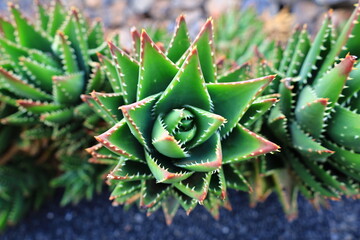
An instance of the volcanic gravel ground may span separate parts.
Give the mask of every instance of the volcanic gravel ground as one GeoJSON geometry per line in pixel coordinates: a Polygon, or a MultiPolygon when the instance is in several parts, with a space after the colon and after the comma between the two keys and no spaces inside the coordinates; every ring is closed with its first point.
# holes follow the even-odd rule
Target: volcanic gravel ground
{"type": "Polygon", "coordinates": [[[234,211],[221,210],[221,216],[219,221],[214,220],[203,207],[199,206],[188,216],[180,209],[171,226],[167,227],[161,210],[149,217],[135,207],[125,212],[121,207],[112,207],[107,192],[97,196],[90,202],[84,201],[76,206],[60,207],[58,201],[51,201],[40,210],[29,215],[18,225],[10,228],[1,235],[0,239],[42,240],[91,239],[125,239],[129,240],[150,239],[158,240],[187,239],[205,240],[219,239],[264,240],[270,239],[303,240],[360,240],[360,202],[355,200],[347,199],[337,202],[331,202],[331,210],[324,209],[317,211],[306,201],[302,198],[299,199],[299,218],[290,223],[286,220],[276,196],[272,195],[265,203],[260,204],[255,208],[250,208],[246,194],[230,191],[230,197],[234,211]]]}

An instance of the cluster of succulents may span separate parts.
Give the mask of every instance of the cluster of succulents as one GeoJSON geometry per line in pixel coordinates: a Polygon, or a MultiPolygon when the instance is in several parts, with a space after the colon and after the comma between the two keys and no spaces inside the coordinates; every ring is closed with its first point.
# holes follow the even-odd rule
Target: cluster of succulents
{"type": "Polygon", "coordinates": [[[272,191],[276,191],[287,215],[292,218],[297,215],[296,202],[299,191],[316,205],[325,203],[325,199],[338,199],[343,196],[359,197],[360,167],[360,114],[360,66],[353,55],[359,55],[360,10],[359,6],[338,35],[331,22],[331,11],[327,15],[321,28],[312,42],[306,27],[296,28],[284,49],[263,33],[263,24],[250,9],[239,14],[233,12],[221,17],[214,31],[212,18],[207,20],[194,40],[190,39],[184,16],[179,17],[171,39],[161,30],[153,29],[154,34],[132,29],[132,51],[118,47],[118,37],[106,43],[101,21],[89,24],[75,7],[67,11],[59,1],[54,1],[50,9],[36,2],[37,12],[35,22],[28,21],[15,4],[9,3],[11,21],[0,17],[0,119],[0,227],[17,222],[27,209],[38,207],[54,188],[61,187],[65,189],[61,204],[75,203],[101,189],[105,172],[109,170],[106,181],[112,191],[110,198],[115,205],[138,205],[150,214],[161,208],[169,224],[181,206],[188,214],[200,203],[215,217],[219,216],[219,207],[231,208],[227,189],[249,191],[251,204],[264,200],[272,191]],[[252,69],[248,61],[257,63],[252,69]]]}

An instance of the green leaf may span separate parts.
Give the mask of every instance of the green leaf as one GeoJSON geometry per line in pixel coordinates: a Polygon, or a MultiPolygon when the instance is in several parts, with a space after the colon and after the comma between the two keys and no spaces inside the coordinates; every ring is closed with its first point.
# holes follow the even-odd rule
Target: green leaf
{"type": "Polygon", "coordinates": [[[48,9],[43,6],[39,1],[36,1],[35,4],[37,8],[36,7],[37,19],[37,27],[40,28],[45,31],[47,30],[48,23],[50,18],[48,11],[48,9]]]}
{"type": "Polygon", "coordinates": [[[343,52],[341,55],[342,50],[346,51],[346,55],[350,50],[352,54],[356,54],[351,50],[356,50],[356,48],[354,49],[348,49],[347,44],[351,35],[353,39],[351,42],[356,41],[357,38],[355,32],[358,32],[360,15],[359,16],[360,9],[359,4],[355,9],[345,25],[343,27],[341,32],[337,38],[336,43],[331,45],[331,50],[327,55],[317,75],[316,80],[317,80],[323,77],[328,70],[332,67],[335,61],[338,57],[339,56],[343,57],[344,56],[343,52]]]}
{"type": "Polygon", "coordinates": [[[313,85],[316,93],[319,98],[329,98],[330,103],[329,106],[334,106],[338,99],[348,77],[348,76],[352,69],[355,61],[356,60],[354,56],[348,55],[342,62],[337,65],[331,70],[325,74],[322,78],[315,80],[313,85]]]}
{"type": "Polygon", "coordinates": [[[108,123],[112,125],[117,123],[116,119],[114,119],[108,109],[106,109],[102,106],[92,97],[88,95],[81,95],[81,97],[82,101],[86,103],[98,116],[102,118],[108,123]]]}
{"type": "Polygon", "coordinates": [[[296,28],[293,33],[289,40],[287,45],[286,48],[283,53],[283,57],[281,63],[280,62],[279,72],[284,73],[286,73],[290,64],[293,55],[295,51],[296,46],[298,42],[300,34],[300,32],[299,28],[296,28]]]}
{"type": "Polygon", "coordinates": [[[294,83],[292,78],[285,78],[280,81],[279,89],[280,97],[279,106],[282,113],[288,118],[292,117],[291,116],[292,111],[293,95],[294,83]]]}
{"type": "Polygon", "coordinates": [[[174,188],[173,193],[175,197],[179,202],[182,207],[186,211],[187,215],[198,205],[198,202],[194,199],[184,194],[178,190],[174,188]]]}
{"type": "Polygon", "coordinates": [[[126,160],[122,158],[113,170],[108,174],[107,178],[111,180],[115,180],[130,181],[142,180],[153,179],[153,175],[151,174],[150,170],[147,165],[148,164],[138,161],[126,160]]]}
{"type": "Polygon", "coordinates": [[[284,51],[280,43],[276,44],[273,56],[274,60],[273,66],[275,69],[279,69],[281,62],[281,61],[283,58],[284,51]]]}
{"type": "Polygon", "coordinates": [[[132,181],[126,182],[120,181],[115,187],[110,196],[110,200],[113,200],[117,198],[124,197],[130,197],[127,195],[134,193],[134,192],[138,192],[141,188],[141,187],[138,181],[132,181]]]}
{"type": "Polygon", "coordinates": [[[95,20],[91,28],[89,29],[87,38],[87,42],[89,49],[94,49],[100,46],[104,41],[104,32],[103,25],[100,19],[95,19],[95,20]]]}
{"type": "Polygon", "coordinates": [[[178,70],[177,66],[167,58],[164,54],[156,45],[150,38],[144,30],[141,35],[140,67],[138,88],[137,95],[137,100],[141,100],[151,95],[164,91],[171,81],[175,76],[178,70]]]}
{"type": "MultiPolygon", "coordinates": [[[[190,118],[193,118],[193,114],[189,111],[185,109],[173,109],[165,116],[164,117],[163,122],[167,131],[168,131],[171,133],[175,133],[182,123],[183,120],[189,120],[190,122],[190,118]]],[[[191,124],[189,124],[190,126],[188,127],[191,127],[191,124]]]]}
{"type": "Polygon", "coordinates": [[[5,38],[12,42],[16,42],[15,29],[15,27],[8,21],[2,18],[0,18],[0,29],[3,34],[5,38]]]}
{"type": "Polygon", "coordinates": [[[238,190],[247,192],[251,192],[252,190],[251,186],[250,185],[245,178],[241,172],[235,164],[226,164],[221,168],[223,168],[225,179],[227,187],[238,190]]]}
{"type": "Polygon", "coordinates": [[[47,92],[51,92],[52,88],[52,78],[53,76],[62,74],[62,71],[58,69],[54,68],[32,60],[33,59],[22,57],[20,57],[20,63],[23,67],[25,72],[29,75],[30,79],[38,86],[42,89],[47,92]]]}
{"type": "Polygon", "coordinates": [[[23,56],[27,57],[29,54],[29,50],[26,48],[16,43],[14,43],[8,40],[1,37],[0,38],[0,43],[1,49],[3,49],[5,54],[7,54],[12,61],[12,64],[16,66],[19,66],[18,62],[19,58],[19,57],[23,56]]]}
{"type": "Polygon", "coordinates": [[[244,159],[252,158],[256,156],[265,154],[274,151],[276,151],[279,147],[275,144],[267,140],[252,132],[238,124],[236,126],[226,139],[222,140],[223,164],[231,163],[246,160],[244,159]]]}
{"type": "Polygon", "coordinates": [[[63,68],[64,71],[69,74],[75,73],[79,71],[79,68],[74,49],[73,48],[70,41],[69,40],[68,36],[64,35],[64,33],[59,31],[57,34],[57,38],[59,38],[60,42],[59,51],[60,59],[62,60],[63,68]]]}
{"type": "Polygon", "coordinates": [[[104,133],[100,135],[95,137],[96,140],[113,152],[125,157],[131,159],[139,161],[145,161],[144,149],[131,133],[131,132],[125,120],[122,120],[114,126],[104,133]]]}
{"type": "Polygon", "coordinates": [[[9,6],[13,17],[16,23],[16,26],[18,41],[21,45],[30,48],[41,49],[42,51],[51,52],[51,43],[50,39],[47,35],[46,33],[39,29],[37,29],[32,25],[30,24],[28,20],[23,17],[21,13],[15,6],[13,3],[10,3],[9,6]]]}
{"type": "Polygon", "coordinates": [[[220,168],[222,164],[222,157],[220,137],[218,133],[215,133],[211,138],[202,144],[190,150],[189,156],[173,163],[177,166],[189,170],[199,172],[207,172],[216,170],[220,168]]]}
{"type": "Polygon", "coordinates": [[[289,162],[296,173],[300,177],[303,182],[313,190],[319,193],[324,196],[331,197],[338,197],[338,195],[324,187],[318,182],[316,181],[314,177],[309,171],[294,155],[289,158],[289,162]]]}
{"type": "Polygon", "coordinates": [[[65,104],[71,104],[79,101],[80,100],[80,96],[83,91],[84,87],[84,73],[82,72],[78,72],[80,73],[76,73],[69,75],[54,76],[53,79],[53,91],[54,99],[56,103],[65,104]]]}
{"type": "MultiPolygon", "coordinates": [[[[221,83],[226,82],[233,82],[242,81],[248,79],[250,70],[250,65],[247,63],[245,63],[240,66],[238,66],[234,68],[229,71],[218,77],[217,82],[221,83]]],[[[264,76],[263,74],[262,76],[264,76]]]]}
{"type": "Polygon", "coordinates": [[[0,68],[0,80],[5,82],[3,83],[5,83],[8,90],[22,97],[31,99],[36,100],[44,101],[53,99],[52,98],[52,97],[34,86],[28,83],[21,79],[17,76],[13,74],[8,72],[2,68],[0,68]]]}
{"type": "Polygon", "coordinates": [[[214,113],[215,113],[225,118],[227,122],[224,127],[220,130],[222,138],[228,134],[236,125],[255,99],[274,78],[274,76],[268,76],[266,77],[245,81],[230,83],[213,83],[207,84],[207,88],[214,105],[214,113]]]}
{"type": "Polygon", "coordinates": [[[193,173],[177,167],[172,164],[172,159],[169,159],[163,156],[156,157],[152,156],[147,152],[145,154],[147,162],[148,165],[150,169],[157,181],[157,183],[175,183],[183,180],[191,176],[193,173]]]}
{"type": "Polygon", "coordinates": [[[63,106],[52,103],[35,101],[29,99],[27,100],[18,100],[16,101],[18,105],[30,112],[36,114],[40,114],[53,111],[59,110],[63,108],[63,106]]]}
{"type": "MultiPolygon", "coordinates": [[[[222,201],[223,199],[224,201],[227,195],[227,187],[224,172],[223,168],[219,168],[219,169],[216,173],[212,175],[210,183],[209,190],[217,195],[214,199],[221,200],[219,199],[218,198],[219,195],[222,201]]],[[[212,196],[211,194],[210,196],[212,196]]]]}
{"type": "Polygon", "coordinates": [[[195,47],[197,50],[199,55],[199,59],[201,68],[206,83],[212,83],[216,81],[217,75],[216,69],[214,52],[215,52],[214,48],[213,35],[213,21],[210,17],[202,27],[198,35],[195,39],[188,51],[184,53],[180,60],[178,61],[178,65],[181,65],[186,59],[190,51],[192,51],[195,47]]]}
{"type": "Polygon", "coordinates": [[[69,122],[73,119],[73,109],[64,109],[55,111],[45,113],[40,116],[40,119],[50,126],[61,124],[65,124],[69,122]]]}
{"type": "Polygon", "coordinates": [[[196,199],[200,202],[204,201],[207,195],[211,177],[212,173],[211,172],[205,173],[198,173],[196,172],[193,174],[188,178],[178,183],[174,183],[173,185],[179,190],[183,193],[192,198],[196,199]]]}
{"type": "Polygon", "coordinates": [[[277,98],[273,98],[270,94],[269,96],[270,98],[257,99],[248,109],[240,120],[240,124],[241,124],[247,127],[250,126],[268,111],[278,100],[277,98]]]}
{"type": "Polygon", "coordinates": [[[178,200],[172,196],[171,196],[166,199],[166,200],[162,202],[162,206],[166,221],[167,225],[171,225],[172,221],[176,214],[178,209],[179,209],[180,204],[178,200]]]}
{"type": "Polygon", "coordinates": [[[156,204],[161,203],[162,198],[164,198],[167,193],[171,190],[172,185],[166,184],[157,183],[156,181],[152,180],[147,180],[146,179],[145,184],[142,184],[141,193],[140,203],[140,207],[147,208],[153,207],[156,204]]]}
{"type": "Polygon", "coordinates": [[[320,98],[302,107],[296,109],[295,111],[296,119],[298,123],[304,131],[308,133],[312,136],[317,139],[319,138],[323,130],[324,122],[325,111],[328,104],[328,103],[327,99],[321,98],[320,98]]]}
{"type": "Polygon", "coordinates": [[[119,158],[121,158],[118,154],[113,152],[100,143],[97,144],[89,148],[85,149],[87,153],[91,154],[91,156],[97,159],[100,158],[107,159],[111,159],[117,163],[119,158]]]}
{"type": "Polygon", "coordinates": [[[304,131],[308,133],[312,136],[317,139],[319,138],[323,130],[325,115],[325,111],[328,104],[328,99],[322,98],[316,99],[316,96],[310,86],[306,86],[301,92],[295,109],[295,114],[297,122],[304,131]]]}
{"type": "Polygon", "coordinates": [[[160,153],[168,157],[173,158],[181,158],[188,157],[187,151],[186,150],[182,144],[171,135],[170,134],[166,128],[166,127],[163,121],[163,116],[159,115],[154,124],[152,131],[152,144],[156,149],[160,153]]]}
{"type": "Polygon", "coordinates": [[[110,116],[116,121],[120,121],[123,117],[121,110],[119,110],[119,106],[123,106],[124,102],[122,94],[116,93],[107,93],[109,94],[96,92],[92,91],[91,96],[103,109],[107,111],[110,116]]]}
{"type": "Polygon", "coordinates": [[[303,160],[306,165],[316,176],[319,180],[323,181],[326,186],[334,189],[335,190],[346,193],[347,191],[344,183],[342,183],[335,179],[334,175],[331,175],[331,173],[325,170],[323,165],[317,165],[319,164],[307,158],[304,158],[303,160]]]}
{"type": "Polygon", "coordinates": [[[350,168],[343,164],[344,163],[339,163],[331,158],[326,161],[329,162],[331,166],[338,170],[342,173],[356,180],[356,181],[360,181],[360,177],[359,171],[354,171],[354,169],[350,167],[350,168]]]}
{"type": "Polygon", "coordinates": [[[122,90],[124,95],[124,99],[126,104],[132,103],[136,101],[136,94],[139,75],[139,63],[135,60],[129,56],[122,50],[113,45],[112,42],[108,42],[113,59],[116,64],[116,68],[120,78],[122,90]]]}
{"type": "Polygon", "coordinates": [[[339,102],[342,102],[356,95],[360,90],[360,63],[357,63],[357,64],[350,73],[349,77],[346,83],[346,88],[345,86],[341,94],[345,96],[343,97],[345,98],[339,99],[339,102]]]}
{"type": "Polygon", "coordinates": [[[61,67],[61,66],[58,60],[51,54],[37,50],[38,49],[30,49],[26,55],[28,55],[28,58],[34,60],[34,61],[42,63],[50,67],[57,68],[55,69],[60,69],[61,67]]]}
{"type": "MultiPolygon", "coordinates": [[[[298,207],[297,203],[298,195],[298,188],[294,179],[291,172],[287,169],[282,168],[280,169],[276,169],[272,171],[272,178],[275,190],[278,196],[279,200],[288,219],[295,219],[298,215],[298,207]]],[[[304,196],[310,198],[310,195],[303,194],[304,196]]]]}
{"type": "Polygon", "coordinates": [[[199,70],[199,66],[198,53],[196,49],[194,49],[189,55],[182,67],[161,96],[155,106],[155,114],[161,114],[159,113],[165,114],[169,112],[170,110],[178,108],[182,108],[187,105],[197,107],[210,112],[211,106],[211,100],[208,92],[205,87],[205,82],[199,70]]]}
{"type": "Polygon", "coordinates": [[[138,102],[129,105],[125,105],[120,107],[131,131],[131,132],[142,145],[149,151],[151,144],[154,119],[152,117],[152,110],[155,103],[159,96],[159,95],[153,95],[138,102]]]}
{"type": "Polygon", "coordinates": [[[327,129],[327,133],[332,141],[338,144],[343,146],[348,149],[351,149],[357,152],[360,152],[360,115],[338,105],[334,107],[335,112],[329,122],[327,129]]]}
{"type": "Polygon", "coordinates": [[[303,132],[297,123],[293,122],[292,124],[291,122],[290,128],[292,139],[293,145],[304,157],[308,157],[315,160],[321,161],[325,159],[334,153],[334,152],[322,146],[321,145],[321,144],[317,142],[305,133],[303,132]]]}
{"type": "Polygon", "coordinates": [[[195,107],[189,106],[186,107],[191,111],[194,116],[195,121],[197,130],[196,131],[197,133],[191,141],[191,142],[187,144],[190,148],[192,148],[201,144],[208,140],[210,137],[214,135],[216,131],[220,128],[222,124],[226,122],[226,119],[218,115],[203,110],[195,107]]]}
{"type": "Polygon", "coordinates": [[[83,18],[79,12],[76,8],[72,8],[70,17],[67,18],[65,22],[62,26],[61,29],[68,38],[71,43],[72,48],[74,49],[77,60],[80,67],[87,75],[89,71],[89,65],[90,58],[88,52],[88,47],[86,39],[86,33],[85,22],[83,18]]]}
{"type": "Polygon", "coordinates": [[[65,20],[66,16],[66,14],[63,5],[60,3],[62,2],[57,0],[53,2],[52,10],[51,11],[50,18],[48,23],[47,30],[50,36],[55,36],[55,35],[57,31],[61,26],[65,20]]]}
{"type": "Polygon", "coordinates": [[[120,77],[117,71],[116,67],[110,59],[98,53],[98,57],[101,63],[102,63],[102,67],[106,75],[107,76],[114,93],[120,93],[124,91],[122,89],[120,77]]]}
{"type": "Polygon", "coordinates": [[[17,125],[22,126],[27,125],[31,125],[36,124],[40,122],[38,118],[26,112],[20,111],[1,119],[1,123],[4,124],[17,125]]]}
{"type": "Polygon", "coordinates": [[[92,65],[93,65],[92,69],[92,73],[90,76],[90,78],[86,86],[86,90],[85,93],[88,93],[92,91],[99,91],[102,87],[103,86],[105,77],[104,76],[101,70],[101,66],[99,63],[95,62],[93,62],[92,65]]]}
{"type": "Polygon", "coordinates": [[[307,32],[307,28],[305,24],[300,34],[298,42],[294,50],[292,57],[291,56],[292,59],[287,70],[286,76],[288,77],[292,77],[296,76],[299,72],[306,55],[310,47],[310,43],[309,36],[307,32]]]}
{"type": "Polygon", "coordinates": [[[346,167],[355,169],[356,171],[360,171],[360,153],[355,153],[357,152],[350,151],[329,141],[324,141],[324,146],[328,148],[333,150],[335,153],[330,157],[339,164],[342,165],[346,166],[346,167]]]}
{"type": "Polygon", "coordinates": [[[299,75],[301,83],[306,84],[307,84],[309,77],[311,80],[312,76],[313,68],[317,65],[315,64],[319,61],[320,53],[325,50],[323,50],[326,41],[329,35],[331,35],[331,15],[327,13],[321,27],[318,32],[311,46],[301,67],[301,69],[299,75]]]}
{"type": "Polygon", "coordinates": [[[166,51],[166,55],[173,63],[177,62],[190,46],[191,42],[190,41],[189,35],[184,16],[180,14],[180,17],[178,17],[176,25],[174,34],[166,51]]]}
{"type": "Polygon", "coordinates": [[[139,60],[140,56],[141,42],[141,38],[140,34],[135,27],[132,27],[131,29],[132,45],[135,59],[138,60],[139,60]]]}
{"type": "Polygon", "coordinates": [[[205,208],[214,218],[214,219],[218,220],[220,217],[220,208],[224,203],[223,201],[218,198],[218,197],[213,194],[209,194],[209,196],[205,199],[203,204],[205,208]]]}
{"type": "MultiPolygon", "coordinates": [[[[346,40],[342,42],[343,46],[341,48],[341,52],[337,54],[341,57],[343,57],[350,52],[352,54],[356,56],[360,56],[360,51],[358,48],[358,42],[357,40],[360,35],[360,27],[359,23],[360,17],[359,11],[360,12],[358,3],[352,15],[349,19],[345,26],[344,26],[342,34],[346,33],[346,40]]],[[[341,42],[341,37],[339,37],[339,45],[341,42]]]]}

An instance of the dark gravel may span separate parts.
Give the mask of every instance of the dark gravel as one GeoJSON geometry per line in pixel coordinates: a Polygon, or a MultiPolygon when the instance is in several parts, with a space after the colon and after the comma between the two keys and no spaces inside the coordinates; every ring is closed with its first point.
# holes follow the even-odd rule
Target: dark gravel
{"type": "Polygon", "coordinates": [[[242,193],[230,192],[230,197],[232,201],[233,211],[222,210],[220,220],[216,221],[209,215],[203,207],[198,207],[187,217],[184,211],[179,211],[170,227],[166,226],[161,210],[149,217],[134,207],[125,212],[121,207],[112,207],[108,199],[108,193],[97,196],[90,202],[85,201],[78,205],[60,208],[56,202],[50,202],[39,211],[31,214],[20,224],[7,230],[0,238],[5,239],[37,240],[48,239],[125,239],[129,240],[148,239],[162,240],[185,239],[207,240],[218,239],[264,240],[268,239],[305,240],[356,240],[360,239],[360,206],[359,201],[347,199],[340,202],[332,202],[330,210],[317,211],[303,199],[299,198],[299,218],[290,223],[286,220],[276,197],[272,196],[264,203],[259,205],[255,208],[249,208],[246,194],[242,193]]]}

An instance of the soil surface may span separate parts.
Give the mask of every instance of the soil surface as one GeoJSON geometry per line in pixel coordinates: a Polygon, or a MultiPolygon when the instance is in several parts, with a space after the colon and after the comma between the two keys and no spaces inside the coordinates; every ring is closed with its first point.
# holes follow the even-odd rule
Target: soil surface
{"type": "Polygon", "coordinates": [[[161,210],[148,217],[134,206],[126,212],[120,207],[112,207],[108,199],[109,193],[106,192],[96,197],[90,202],[83,201],[79,205],[60,208],[57,201],[51,201],[39,211],[29,215],[18,225],[7,230],[0,238],[6,240],[35,240],[100,239],[125,239],[129,240],[150,239],[159,240],[164,239],[168,240],[179,239],[195,240],[230,239],[253,240],[302,240],[306,239],[313,240],[360,240],[360,206],[359,201],[348,199],[337,202],[331,202],[331,209],[317,211],[306,201],[302,198],[299,199],[299,218],[289,223],[283,213],[276,196],[272,195],[265,203],[259,205],[255,208],[249,208],[246,194],[230,191],[230,197],[234,211],[221,210],[221,216],[219,221],[214,220],[211,216],[203,207],[199,206],[188,216],[182,210],[178,212],[171,226],[167,227],[161,210]]]}

